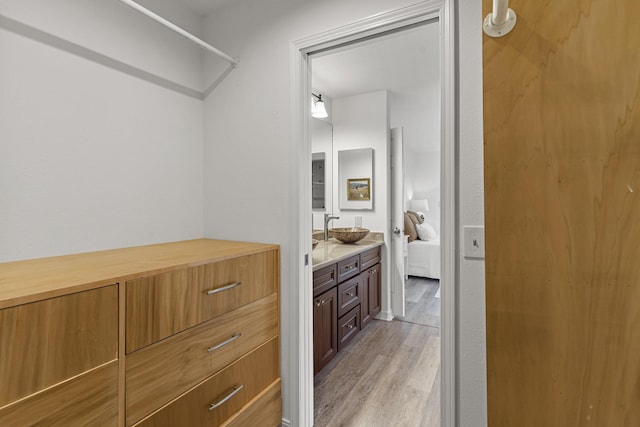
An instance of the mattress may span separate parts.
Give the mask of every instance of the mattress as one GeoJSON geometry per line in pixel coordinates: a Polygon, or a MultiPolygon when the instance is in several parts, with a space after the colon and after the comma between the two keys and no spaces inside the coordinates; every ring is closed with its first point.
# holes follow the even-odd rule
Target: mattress
{"type": "Polygon", "coordinates": [[[407,262],[408,268],[407,275],[425,277],[435,279],[440,279],[440,239],[426,241],[420,240],[414,240],[408,244],[408,258],[407,262]]]}

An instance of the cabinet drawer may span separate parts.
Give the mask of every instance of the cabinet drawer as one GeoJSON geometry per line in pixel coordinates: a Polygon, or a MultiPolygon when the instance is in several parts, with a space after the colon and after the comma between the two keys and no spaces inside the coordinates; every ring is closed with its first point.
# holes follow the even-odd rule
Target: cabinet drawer
{"type": "Polygon", "coordinates": [[[255,254],[173,271],[126,282],[126,352],[130,353],[138,349],[278,291],[279,271],[278,250],[273,250],[255,254]]]}
{"type": "Polygon", "coordinates": [[[313,296],[314,298],[332,288],[337,285],[337,267],[336,263],[318,270],[313,273],[313,296]]]}
{"type": "Polygon", "coordinates": [[[281,389],[281,381],[279,379],[275,381],[266,389],[250,402],[238,413],[224,423],[222,427],[239,427],[256,426],[273,427],[281,425],[282,420],[281,389]]]}
{"type": "Polygon", "coordinates": [[[359,275],[339,285],[338,290],[338,316],[341,317],[356,306],[360,304],[360,294],[362,291],[362,286],[360,285],[361,279],[359,275]]]}
{"type": "Polygon", "coordinates": [[[359,274],[360,270],[360,255],[358,254],[342,261],[338,262],[337,266],[338,270],[338,283],[355,276],[359,274]]]}
{"type": "Polygon", "coordinates": [[[273,294],[211,320],[130,354],[126,356],[126,412],[127,426],[132,424],[179,395],[240,357],[272,338],[278,335],[278,307],[277,294],[273,294]]]}
{"type": "Polygon", "coordinates": [[[118,426],[118,361],[113,361],[107,364],[10,405],[0,409],[0,425],[7,426],[57,426],[61,427],[74,426],[118,426]]]}
{"type": "Polygon", "coordinates": [[[219,426],[243,407],[278,378],[279,363],[278,356],[279,346],[278,339],[275,338],[242,358],[189,391],[176,400],[140,422],[136,426],[149,426],[164,427],[187,426],[193,427],[206,426],[219,426]],[[212,410],[211,407],[215,404],[220,404],[212,410]]]}
{"type": "Polygon", "coordinates": [[[379,246],[364,252],[360,254],[361,260],[360,270],[363,271],[380,262],[381,258],[381,249],[379,246]]]}
{"type": "Polygon", "coordinates": [[[338,351],[341,351],[354,337],[360,331],[360,306],[358,305],[338,320],[338,351]]]}
{"type": "Polygon", "coordinates": [[[118,293],[116,285],[101,288],[8,308],[0,310],[0,407],[24,397],[54,385],[117,358],[118,340],[118,293]]]}

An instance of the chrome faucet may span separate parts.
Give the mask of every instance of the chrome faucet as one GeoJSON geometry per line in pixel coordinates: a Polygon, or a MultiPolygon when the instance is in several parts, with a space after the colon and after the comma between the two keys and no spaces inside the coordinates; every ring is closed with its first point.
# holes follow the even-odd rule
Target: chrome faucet
{"type": "Polygon", "coordinates": [[[328,230],[328,224],[330,220],[334,219],[338,219],[341,217],[334,216],[330,216],[331,214],[324,213],[324,240],[327,241],[329,237],[328,230]]]}

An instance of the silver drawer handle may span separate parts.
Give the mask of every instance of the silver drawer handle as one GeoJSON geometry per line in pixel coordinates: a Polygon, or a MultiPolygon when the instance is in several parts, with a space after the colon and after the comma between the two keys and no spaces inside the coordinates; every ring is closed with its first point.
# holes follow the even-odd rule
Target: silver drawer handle
{"type": "Polygon", "coordinates": [[[228,290],[238,286],[241,285],[241,281],[237,281],[228,285],[218,288],[206,291],[207,295],[211,295],[228,290]]]}
{"type": "Polygon", "coordinates": [[[234,389],[225,397],[216,403],[210,405],[209,411],[212,411],[226,402],[230,399],[236,394],[243,388],[242,384],[239,385],[234,387],[234,389]]]}
{"type": "Polygon", "coordinates": [[[232,336],[226,340],[220,343],[208,348],[208,352],[212,352],[230,343],[239,338],[243,334],[239,333],[237,333],[232,336]]]}
{"type": "Polygon", "coordinates": [[[351,297],[355,296],[354,295],[353,293],[346,293],[346,296],[351,297]]]}
{"type": "Polygon", "coordinates": [[[353,329],[354,327],[355,326],[350,324],[345,326],[349,329],[353,329]]]}

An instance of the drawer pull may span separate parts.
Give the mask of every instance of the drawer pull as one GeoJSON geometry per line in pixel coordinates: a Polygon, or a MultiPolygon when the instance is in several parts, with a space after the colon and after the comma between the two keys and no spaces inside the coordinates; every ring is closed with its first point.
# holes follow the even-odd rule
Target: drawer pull
{"type": "Polygon", "coordinates": [[[242,283],[238,281],[222,287],[206,291],[207,295],[211,295],[228,290],[238,286],[242,283]]]}
{"type": "Polygon", "coordinates": [[[350,324],[344,326],[349,329],[353,329],[354,327],[354,325],[350,324]]]}
{"type": "Polygon", "coordinates": [[[223,347],[237,339],[242,335],[241,333],[237,333],[232,336],[226,340],[220,343],[208,348],[208,352],[212,352],[222,347],[223,347]]]}
{"type": "Polygon", "coordinates": [[[230,399],[236,394],[243,388],[242,384],[239,385],[234,387],[234,388],[229,394],[219,401],[210,405],[209,411],[212,411],[226,402],[230,399]]]}
{"type": "Polygon", "coordinates": [[[346,293],[346,296],[348,297],[352,297],[355,295],[352,293],[346,293]]]}

